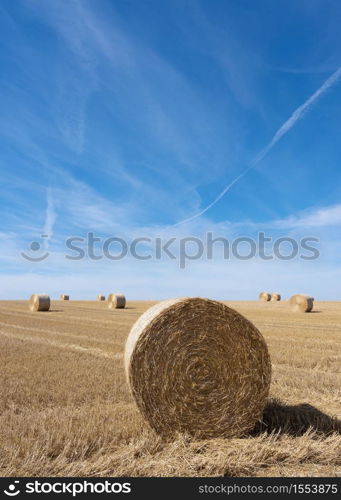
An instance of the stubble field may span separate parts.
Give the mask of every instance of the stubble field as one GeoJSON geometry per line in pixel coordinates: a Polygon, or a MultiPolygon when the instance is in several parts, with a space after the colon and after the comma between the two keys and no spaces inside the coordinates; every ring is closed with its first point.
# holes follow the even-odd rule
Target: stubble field
{"type": "Polygon", "coordinates": [[[230,440],[220,439],[194,441],[183,435],[170,442],[162,442],[148,427],[138,412],[127,387],[123,366],[124,345],[131,325],[153,302],[130,302],[125,310],[109,310],[104,302],[52,301],[51,312],[31,314],[25,301],[1,301],[0,310],[0,476],[202,476],[341,476],[341,302],[315,303],[315,312],[308,314],[292,314],[287,303],[225,302],[255,323],[267,340],[273,365],[271,396],[261,422],[247,438],[230,440]]]}

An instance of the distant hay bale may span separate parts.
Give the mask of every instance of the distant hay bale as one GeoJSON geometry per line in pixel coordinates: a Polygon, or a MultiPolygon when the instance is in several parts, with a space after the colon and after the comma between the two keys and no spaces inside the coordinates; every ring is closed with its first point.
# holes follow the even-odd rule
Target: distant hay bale
{"type": "Polygon", "coordinates": [[[110,309],[125,308],[126,303],[126,299],[124,295],[119,293],[117,294],[110,294],[109,298],[108,299],[108,306],[110,309]]]}
{"type": "Polygon", "coordinates": [[[313,308],[314,303],[314,299],[313,297],[302,294],[296,294],[291,297],[289,301],[290,306],[293,312],[311,312],[313,308]]]}
{"type": "Polygon", "coordinates": [[[69,301],[69,295],[61,294],[60,297],[61,300],[69,301]]]}
{"type": "Polygon", "coordinates": [[[270,301],[271,299],[271,295],[269,293],[265,292],[261,292],[259,295],[259,300],[262,301],[270,301]]]}
{"type": "Polygon", "coordinates": [[[271,301],[281,301],[281,295],[278,293],[272,293],[271,296],[271,301]]]}
{"type": "Polygon", "coordinates": [[[152,428],[164,437],[170,436],[177,432],[186,433],[199,438],[241,436],[252,429],[262,414],[268,394],[271,376],[271,362],[266,344],[261,334],[253,324],[236,311],[219,302],[201,298],[180,298],[161,302],[147,310],[132,327],[125,346],[125,370],[130,389],[139,409],[152,428]]]}
{"type": "Polygon", "coordinates": [[[51,302],[49,296],[45,294],[34,294],[30,297],[29,304],[29,309],[34,312],[43,311],[49,311],[51,302]]]}
{"type": "Polygon", "coordinates": [[[97,298],[98,301],[105,301],[105,296],[103,295],[98,295],[97,298]]]}

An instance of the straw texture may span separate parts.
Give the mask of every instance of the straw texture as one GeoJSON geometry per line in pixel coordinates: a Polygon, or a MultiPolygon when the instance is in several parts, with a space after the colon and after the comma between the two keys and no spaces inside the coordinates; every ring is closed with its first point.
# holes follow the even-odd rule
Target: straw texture
{"type": "Polygon", "coordinates": [[[280,301],[281,299],[281,295],[278,293],[272,293],[271,296],[271,301],[280,301]]]}
{"type": "Polygon", "coordinates": [[[311,312],[313,308],[314,302],[314,298],[303,294],[296,294],[291,297],[289,302],[291,307],[292,311],[297,312],[311,312]]]}
{"type": "Polygon", "coordinates": [[[98,301],[105,301],[105,296],[103,295],[98,295],[97,298],[98,301]]]}
{"type": "Polygon", "coordinates": [[[30,311],[36,312],[41,311],[49,311],[51,302],[49,296],[44,294],[33,294],[30,298],[29,303],[29,307],[30,311]]]}
{"type": "Polygon", "coordinates": [[[69,295],[61,294],[60,298],[61,300],[65,300],[68,301],[69,299],[69,295]]]}
{"type": "Polygon", "coordinates": [[[259,300],[262,301],[270,301],[271,299],[271,295],[269,293],[265,292],[261,292],[259,295],[259,300]]]}
{"type": "Polygon", "coordinates": [[[108,299],[108,306],[110,309],[125,308],[126,303],[126,299],[124,295],[119,293],[117,294],[110,294],[109,298],[108,299]]]}
{"type": "Polygon", "coordinates": [[[125,348],[125,367],[128,383],[140,411],[155,431],[165,437],[181,432],[200,438],[241,436],[250,431],[261,416],[269,390],[271,374],[271,365],[267,347],[263,337],[254,325],[236,311],[219,302],[201,298],[181,298],[164,301],[153,306],[140,317],[130,331],[125,348]]]}

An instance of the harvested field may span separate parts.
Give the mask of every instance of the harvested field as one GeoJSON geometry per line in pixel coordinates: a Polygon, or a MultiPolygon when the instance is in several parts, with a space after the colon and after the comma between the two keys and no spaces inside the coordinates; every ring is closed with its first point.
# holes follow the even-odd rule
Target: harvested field
{"type": "Polygon", "coordinates": [[[52,301],[50,312],[30,313],[26,301],[1,301],[0,306],[0,429],[0,476],[206,476],[341,476],[341,302],[317,302],[311,314],[293,315],[287,302],[226,302],[253,322],[260,330],[267,341],[273,365],[271,395],[262,420],[248,438],[196,440],[183,436],[165,443],[152,432],[141,417],[129,392],[124,373],[123,356],[125,341],[132,324],[153,302],[129,302],[126,309],[108,309],[106,302],[52,301]]]}

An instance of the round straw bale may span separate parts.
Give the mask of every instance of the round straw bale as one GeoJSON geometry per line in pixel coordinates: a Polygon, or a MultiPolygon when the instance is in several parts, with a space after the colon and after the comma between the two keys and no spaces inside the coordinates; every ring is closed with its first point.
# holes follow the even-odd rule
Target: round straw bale
{"type": "Polygon", "coordinates": [[[147,310],[132,327],[125,346],[125,370],[130,389],[139,409],[152,428],[164,438],[179,432],[187,433],[198,438],[242,436],[252,429],[262,414],[269,389],[271,374],[271,362],[266,344],[261,334],[253,324],[236,311],[219,302],[201,298],[180,298],[161,302],[147,310]]]}
{"type": "Polygon", "coordinates": [[[281,299],[281,295],[278,293],[272,293],[271,296],[271,301],[280,301],[281,299]]]}
{"type": "Polygon", "coordinates": [[[105,296],[103,295],[98,295],[97,298],[98,301],[105,301],[105,296]]]}
{"type": "Polygon", "coordinates": [[[296,294],[291,297],[289,301],[292,311],[297,312],[311,312],[313,308],[314,302],[314,298],[303,294],[296,294]]]}
{"type": "Polygon", "coordinates": [[[271,299],[271,295],[269,293],[265,292],[261,292],[259,295],[259,300],[264,301],[270,301],[271,299]]]}
{"type": "Polygon", "coordinates": [[[34,312],[39,311],[49,311],[51,302],[49,296],[44,294],[34,294],[30,297],[29,304],[29,309],[34,312]]]}
{"type": "Polygon", "coordinates": [[[121,308],[125,308],[126,303],[126,299],[124,295],[120,293],[116,294],[110,294],[110,301],[108,298],[108,306],[110,309],[121,308]]]}
{"type": "Polygon", "coordinates": [[[68,301],[69,299],[69,295],[61,294],[60,299],[63,300],[68,301]]]}

